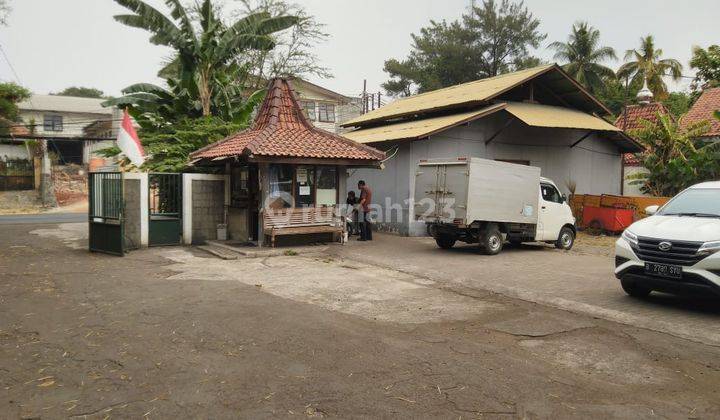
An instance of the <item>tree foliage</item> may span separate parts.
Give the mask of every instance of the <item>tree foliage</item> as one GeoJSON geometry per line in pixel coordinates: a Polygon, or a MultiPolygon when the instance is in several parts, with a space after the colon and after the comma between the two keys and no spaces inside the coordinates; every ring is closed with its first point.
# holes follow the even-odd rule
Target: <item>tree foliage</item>
{"type": "MultiPolygon", "coordinates": [[[[186,168],[188,153],[248,126],[254,109],[264,97],[265,91],[258,91],[249,95],[246,86],[248,75],[245,54],[251,51],[270,51],[276,46],[272,34],[291,27],[299,21],[296,16],[272,16],[266,12],[253,13],[226,24],[220,19],[219,9],[209,0],[204,0],[188,10],[178,0],[164,0],[170,11],[169,17],[140,0],[114,0],[134,14],[114,16],[116,20],[129,26],[145,29],[151,33],[151,42],[173,48],[175,52],[172,58],[158,74],[165,79],[165,87],[149,83],[137,83],[123,89],[123,96],[105,101],[102,105],[127,108],[140,126],[138,134],[149,157],[143,168],[159,171],[178,171],[186,168]]],[[[105,156],[119,155],[119,149],[111,148],[104,151],[105,156]]]]}
{"type": "Polygon", "coordinates": [[[599,92],[604,89],[606,81],[616,78],[613,70],[601,64],[608,60],[617,60],[615,50],[607,46],[600,46],[600,32],[586,22],[579,22],[574,24],[566,42],[553,42],[548,47],[556,51],[554,57],[558,61],[565,63],[563,67],[571,76],[581,83],[593,93],[599,92]]]}
{"type": "Polygon", "coordinates": [[[17,104],[22,101],[30,98],[31,92],[27,89],[10,81],[5,83],[0,83],[0,134],[6,134],[10,131],[10,127],[18,122],[19,122],[19,110],[17,104]]]}
{"type": "Polygon", "coordinates": [[[419,34],[412,34],[412,49],[408,57],[402,60],[390,59],[385,62],[384,69],[391,79],[382,85],[389,94],[402,96],[436,89],[538,65],[539,61],[530,55],[529,48],[537,48],[546,36],[538,30],[540,21],[520,2],[486,0],[479,6],[475,6],[459,20],[451,22],[441,21],[431,21],[429,26],[422,28],[419,34]]]}
{"type": "Polygon", "coordinates": [[[79,87],[73,86],[65,89],[60,92],[54,94],[54,95],[61,96],[81,97],[88,98],[104,98],[104,92],[100,90],[95,88],[85,87],[79,87]]]}
{"type": "Polygon", "coordinates": [[[652,35],[640,38],[640,48],[627,50],[625,56],[625,63],[618,69],[617,74],[619,78],[630,78],[633,85],[642,86],[644,80],[646,80],[649,88],[657,99],[663,100],[668,94],[667,86],[663,79],[663,76],[670,76],[674,80],[679,80],[682,75],[682,66],[678,60],[670,58],[662,58],[664,50],[656,48],[654,39],[652,35]]]}
{"type": "Polygon", "coordinates": [[[684,92],[670,92],[667,97],[662,100],[663,105],[667,108],[671,115],[672,115],[677,119],[679,118],[689,111],[693,101],[692,96],[684,92]]]}
{"type": "MultiPolygon", "coordinates": [[[[151,171],[164,172],[179,172],[187,169],[189,154],[199,149],[231,135],[247,127],[247,123],[242,124],[238,123],[228,122],[216,117],[202,117],[198,118],[184,118],[169,126],[141,128],[139,135],[146,153],[149,157],[143,165],[143,169],[151,171]]],[[[116,147],[101,150],[104,155],[109,157],[118,155],[121,151],[116,147]]]]}
{"type": "Polygon", "coordinates": [[[605,83],[602,89],[594,93],[596,97],[610,109],[615,116],[619,115],[625,106],[635,104],[637,103],[636,95],[640,88],[635,86],[625,84],[624,82],[616,78],[610,78],[605,80],[605,83]]]}
{"type": "Polygon", "coordinates": [[[646,122],[644,129],[633,131],[633,137],[639,141],[646,147],[646,151],[641,155],[643,165],[649,172],[645,174],[640,173],[632,176],[632,183],[641,185],[641,190],[646,193],[657,196],[673,196],[684,189],[696,183],[716,179],[720,176],[720,154],[718,150],[718,143],[708,143],[695,140],[709,130],[707,122],[698,123],[688,127],[682,128],[674,119],[667,115],[658,114],[656,123],[646,122]]]}
{"type": "Polygon", "coordinates": [[[697,46],[693,48],[690,63],[691,68],[696,69],[696,76],[693,82],[693,89],[697,91],[708,88],[720,86],[720,45],[711,45],[706,50],[697,46]]]}
{"type": "MultiPolygon", "coordinates": [[[[179,0],[164,0],[170,11],[170,16],[165,15],[142,0],[114,0],[133,13],[115,16],[116,20],[128,26],[144,29],[151,33],[150,40],[153,44],[167,46],[174,50],[174,57],[160,72],[161,77],[174,81],[180,92],[188,97],[188,103],[195,101],[203,116],[213,115],[213,108],[217,109],[230,102],[244,86],[248,71],[242,64],[242,55],[250,51],[271,51],[275,46],[274,33],[290,28],[298,23],[299,18],[295,16],[272,16],[265,11],[248,15],[226,24],[220,18],[217,7],[209,0],[204,0],[193,8],[187,10],[179,0]]],[[[123,99],[123,103],[147,101],[158,92],[137,91],[123,99]]]]}
{"type": "Polygon", "coordinates": [[[260,13],[267,13],[274,17],[291,15],[298,17],[298,22],[288,30],[271,34],[276,46],[271,50],[253,50],[244,55],[242,62],[248,67],[251,74],[256,76],[251,84],[252,88],[259,88],[265,79],[281,76],[286,77],[299,77],[316,76],[322,78],[332,77],[330,70],[321,64],[319,59],[313,50],[316,45],[327,40],[329,36],[325,31],[325,25],[317,21],[315,17],[308,14],[302,5],[284,0],[241,0],[242,8],[240,12],[249,15],[260,13]]]}
{"type": "Polygon", "coordinates": [[[0,0],[0,26],[7,26],[8,22],[8,18],[12,10],[8,3],[8,0],[0,0]]]}

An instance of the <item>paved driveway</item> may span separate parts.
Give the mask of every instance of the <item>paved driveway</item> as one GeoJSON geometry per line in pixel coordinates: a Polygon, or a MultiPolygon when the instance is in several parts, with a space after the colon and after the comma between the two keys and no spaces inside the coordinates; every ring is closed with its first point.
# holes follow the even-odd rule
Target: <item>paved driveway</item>
{"type": "Polygon", "coordinates": [[[623,292],[613,274],[614,263],[610,252],[600,256],[580,246],[580,251],[563,252],[549,247],[524,245],[520,248],[508,248],[496,256],[479,255],[474,247],[462,244],[450,250],[440,250],[431,238],[407,238],[378,233],[372,243],[351,242],[344,247],[334,248],[339,255],[361,261],[390,267],[409,273],[425,276],[450,288],[459,289],[482,289],[618,322],[668,333],[684,338],[714,345],[720,345],[720,300],[712,298],[706,300],[685,298],[655,293],[645,300],[630,298],[623,292]]]}

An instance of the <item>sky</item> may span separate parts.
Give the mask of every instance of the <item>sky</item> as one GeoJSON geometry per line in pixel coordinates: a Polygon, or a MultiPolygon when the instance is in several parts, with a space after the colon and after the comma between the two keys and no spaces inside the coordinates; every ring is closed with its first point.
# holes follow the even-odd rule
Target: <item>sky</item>
{"type": "MultiPolygon", "coordinates": [[[[39,94],[56,92],[70,86],[96,87],[111,95],[118,95],[123,87],[139,82],[159,82],[155,74],[170,50],[150,44],[146,32],[119,24],[111,17],[125,11],[112,0],[9,0],[12,9],[8,26],[0,28],[0,45],[6,56],[0,55],[0,80],[19,82],[39,94]]],[[[430,20],[456,20],[467,8],[472,0],[296,0],[321,22],[331,37],[315,48],[319,59],[335,76],[331,79],[308,78],[313,82],[346,95],[358,95],[362,90],[363,80],[367,80],[369,91],[379,91],[387,76],[382,70],[384,61],[389,58],[404,58],[410,50],[412,33],[427,25],[430,20]]],[[[720,26],[716,23],[720,12],[720,0],[608,0],[598,1],[576,0],[526,0],[525,4],[541,21],[540,30],[549,36],[535,55],[552,62],[552,52],[545,48],[550,42],[566,39],[572,24],[579,20],[586,20],[601,31],[601,43],[615,48],[622,59],[625,50],[638,47],[641,36],[652,33],[665,56],[679,59],[685,66],[684,75],[693,75],[688,63],[693,45],[705,46],[720,43],[720,26]]],[[[690,79],[670,84],[674,90],[687,89],[690,79]]],[[[225,0],[227,12],[238,7],[236,0],[225,0]]],[[[163,0],[146,1],[164,11],[163,0]]],[[[622,61],[607,63],[616,69],[622,61]]]]}

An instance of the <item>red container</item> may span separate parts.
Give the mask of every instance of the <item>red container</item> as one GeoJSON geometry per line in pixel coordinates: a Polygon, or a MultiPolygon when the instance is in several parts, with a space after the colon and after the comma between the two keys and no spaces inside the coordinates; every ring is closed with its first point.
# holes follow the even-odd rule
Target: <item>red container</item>
{"type": "Polygon", "coordinates": [[[598,229],[614,233],[619,233],[633,223],[634,214],[634,210],[628,209],[606,207],[584,206],[581,227],[585,228],[598,229]]]}

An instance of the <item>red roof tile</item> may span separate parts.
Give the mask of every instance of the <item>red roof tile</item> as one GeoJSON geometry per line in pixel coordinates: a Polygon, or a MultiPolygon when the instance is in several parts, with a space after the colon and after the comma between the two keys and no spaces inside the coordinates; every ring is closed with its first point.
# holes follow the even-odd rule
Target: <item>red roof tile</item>
{"type": "Polygon", "coordinates": [[[639,155],[631,153],[627,153],[623,155],[623,162],[625,166],[641,166],[642,162],[640,158],[638,157],[639,155]]]}
{"type": "Polygon", "coordinates": [[[23,126],[19,126],[15,125],[17,126],[12,126],[10,127],[10,131],[11,135],[16,136],[30,136],[31,134],[30,130],[27,127],[23,126]]]}
{"type": "MultiPolygon", "coordinates": [[[[629,105],[625,107],[615,122],[615,126],[630,134],[634,130],[643,129],[646,122],[654,123],[657,122],[657,117],[658,113],[668,115],[669,113],[663,104],[658,102],[654,102],[647,104],[643,104],[629,105]]],[[[623,161],[625,166],[640,166],[642,163],[638,155],[630,153],[623,154],[623,161]]]]}
{"type": "Polygon", "coordinates": [[[662,103],[653,102],[648,104],[644,104],[630,105],[625,107],[615,122],[615,126],[627,132],[630,131],[644,128],[644,122],[656,123],[657,119],[657,114],[670,114],[662,103]]]}
{"type": "Polygon", "coordinates": [[[378,161],[385,157],[384,153],[369,146],[363,145],[335,134],[314,127],[305,117],[298,104],[290,82],[284,79],[274,79],[269,83],[268,92],[264,101],[251,128],[240,132],[223,140],[191,153],[191,159],[226,157],[246,155],[307,158],[320,159],[342,159],[362,161],[378,161]]]}
{"type": "Polygon", "coordinates": [[[693,105],[686,115],[681,120],[681,126],[686,127],[695,123],[706,121],[710,121],[710,128],[708,132],[704,134],[704,137],[709,137],[720,136],[720,120],[713,117],[713,112],[720,109],[720,87],[705,90],[693,105]]]}

